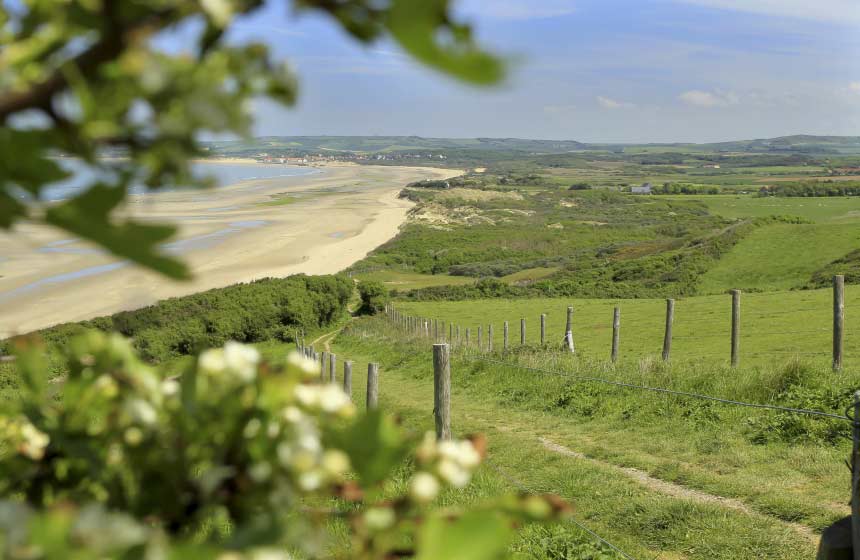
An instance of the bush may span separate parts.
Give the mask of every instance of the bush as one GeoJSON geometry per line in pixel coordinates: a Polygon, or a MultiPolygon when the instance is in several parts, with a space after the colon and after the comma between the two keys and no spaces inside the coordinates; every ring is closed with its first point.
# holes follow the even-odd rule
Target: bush
{"type": "Polygon", "coordinates": [[[145,365],[122,336],[91,331],[70,340],[64,356],[67,378],[58,389],[45,381],[44,349],[24,338],[15,341],[24,389],[19,397],[0,404],[0,553],[3,558],[236,558],[315,558],[332,556],[325,530],[333,523],[332,506],[338,508],[339,531],[349,531],[350,557],[373,559],[416,554],[423,558],[446,558],[462,549],[457,535],[481,538],[489,546],[474,558],[490,560],[504,554],[516,523],[553,517],[562,511],[556,500],[534,496],[502,498],[502,502],[434,512],[429,506],[445,486],[464,487],[481,460],[484,445],[480,439],[438,443],[431,432],[418,445],[379,410],[358,417],[349,396],[334,384],[317,384],[318,364],[295,353],[277,363],[262,363],[256,349],[234,342],[203,352],[178,375],[145,365]],[[403,462],[411,454],[412,475],[403,472],[403,462]],[[398,484],[394,477],[409,477],[398,484]]]}
{"type": "Polygon", "coordinates": [[[156,361],[192,354],[205,348],[220,346],[230,339],[247,343],[274,339],[293,340],[297,329],[313,329],[327,325],[344,315],[352,294],[353,282],[345,276],[310,276],[299,275],[281,279],[270,278],[161,301],[151,306],[78,323],[60,325],[38,332],[53,347],[64,348],[71,338],[89,328],[118,332],[133,339],[136,347],[147,360],[156,361]]]}
{"type": "Polygon", "coordinates": [[[358,313],[364,315],[373,315],[383,311],[390,298],[387,288],[381,281],[363,281],[358,284],[358,291],[360,296],[361,302],[358,313]]]}

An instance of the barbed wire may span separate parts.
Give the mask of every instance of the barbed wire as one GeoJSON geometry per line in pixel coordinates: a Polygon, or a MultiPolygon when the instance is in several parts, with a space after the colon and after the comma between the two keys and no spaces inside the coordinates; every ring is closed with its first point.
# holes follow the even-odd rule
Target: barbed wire
{"type": "MultiPolygon", "coordinates": [[[[574,525],[586,533],[599,542],[605,545],[622,556],[627,560],[636,560],[634,557],[616,545],[601,536],[571,516],[564,519],[574,525]]],[[[535,494],[533,490],[495,464],[487,457],[483,462],[503,478],[522,492],[535,494]]]]}
{"type": "Polygon", "coordinates": [[[846,421],[853,421],[847,416],[821,411],[756,403],[751,403],[707,395],[676,390],[622,382],[589,376],[580,376],[566,372],[562,372],[522,365],[484,357],[461,356],[467,361],[482,361],[501,365],[513,368],[536,372],[544,373],[581,381],[601,383],[620,387],[693,398],[737,406],[806,415],[813,417],[821,417],[846,421]]]}

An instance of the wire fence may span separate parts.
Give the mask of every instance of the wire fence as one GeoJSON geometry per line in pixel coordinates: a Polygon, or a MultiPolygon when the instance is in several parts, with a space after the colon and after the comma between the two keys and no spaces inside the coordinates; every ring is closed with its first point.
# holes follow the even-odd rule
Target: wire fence
{"type": "Polygon", "coordinates": [[[768,410],[841,420],[852,422],[851,418],[846,415],[841,415],[823,411],[805,409],[758,403],[752,403],[707,395],[665,388],[655,387],[617,381],[591,376],[576,375],[572,373],[533,367],[521,364],[492,359],[487,357],[464,355],[460,357],[468,361],[493,363],[507,367],[568,378],[575,381],[599,383],[625,388],[685,397],[743,407],[768,410]]]}

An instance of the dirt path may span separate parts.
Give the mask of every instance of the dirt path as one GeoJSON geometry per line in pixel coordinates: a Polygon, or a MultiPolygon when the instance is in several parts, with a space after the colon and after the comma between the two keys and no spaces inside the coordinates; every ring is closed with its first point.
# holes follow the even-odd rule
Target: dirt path
{"type": "MultiPolygon", "coordinates": [[[[712,504],[742,512],[747,515],[765,517],[771,519],[776,518],[755,511],[740,500],[714,495],[656,478],[641,470],[629,467],[623,467],[588,457],[584,454],[553,442],[544,437],[537,438],[546,449],[558,454],[595,463],[616,469],[631,479],[654,491],[677,498],[689,500],[705,504],[712,504]]],[[[817,545],[819,538],[812,528],[800,524],[777,519],[810,542],[817,545]]]]}

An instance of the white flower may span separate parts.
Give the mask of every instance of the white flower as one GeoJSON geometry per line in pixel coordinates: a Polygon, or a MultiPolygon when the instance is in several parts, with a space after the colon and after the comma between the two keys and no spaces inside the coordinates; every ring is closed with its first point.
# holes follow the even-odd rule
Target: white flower
{"type": "Polygon", "coordinates": [[[308,471],[300,474],[298,480],[298,484],[301,489],[305,491],[312,491],[318,489],[322,483],[322,477],[320,473],[316,471],[308,471]]]}
{"type": "Polygon", "coordinates": [[[338,478],[344,475],[350,468],[350,461],[347,454],[340,450],[335,449],[325,450],[321,461],[321,465],[324,471],[332,478],[338,478]]]}
{"type": "Polygon", "coordinates": [[[248,439],[254,438],[259,432],[262,426],[261,421],[257,418],[252,418],[246,425],[243,431],[244,437],[248,439]]]}
{"type": "Polygon", "coordinates": [[[44,456],[44,452],[50,441],[50,437],[30,423],[26,422],[20,427],[20,433],[23,440],[19,447],[19,452],[33,460],[41,460],[44,456]]]}
{"type": "Polygon", "coordinates": [[[473,469],[480,464],[480,456],[470,441],[464,440],[462,441],[444,441],[438,444],[438,449],[439,455],[444,458],[450,460],[467,469],[473,469]]]}
{"type": "Polygon", "coordinates": [[[207,349],[200,354],[198,360],[199,368],[206,373],[215,374],[223,373],[226,368],[226,362],[224,357],[224,353],[222,349],[207,349]]]}
{"type": "Polygon", "coordinates": [[[126,400],[124,407],[125,411],[134,422],[147,426],[151,426],[155,424],[157,420],[157,413],[154,407],[148,402],[139,398],[134,398],[126,400]]]}
{"type": "Polygon", "coordinates": [[[367,510],[364,515],[364,519],[367,526],[372,530],[380,531],[391,527],[395,521],[395,514],[391,508],[383,507],[375,507],[367,510]]]}
{"type": "Polygon", "coordinates": [[[296,397],[300,404],[301,404],[308,408],[316,408],[320,400],[320,393],[318,387],[310,385],[298,385],[295,390],[296,397]]]}
{"type": "Polygon", "coordinates": [[[260,354],[255,348],[232,341],[228,341],[224,347],[223,354],[226,367],[243,381],[248,382],[252,381],[256,376],[257,368],[260,358],[260,354]]]}
{"type": "Polygon", "coordinates": [[[432,462],[436,457],[438,452],[437,439],[433,431],[426,432],[422,441],[416,449],[416,456],[420,462],[427,463],[432,462]]]}
{"type": "Polygon", "coordinates": [[[351,402],[349,398],[343,390],[338,385],[328,384],[323,387],[320,392],[320,407],[324,412],[333,413],[339,412],[344,409],[350,406],[351,402]]]}
{"type": "Polygon", "coordinates": [[[287,364],[297,368],[306,376],[317,376],[319,373],[319,364],[314,360],[305,356],[298,352],[291,352],[287,358],[287,364]]]}
{"type": "MultiPolygon", "coordinates": [[[[295,424],[302,420],[303,416],[302,412],[297,408],[293,406],[288,406],[283,410],[282,415],[285,421],[290,423],[295,424]]],[[[298,394],[298,387],[297,392],[298,394]]]]}
{"type": "Polygon", "coordinates": [[[436,477],[431,474],[424,472],[419,472],[412,477],[409,487],[409,492],[415,502],[422,503],[426,503],[435,499],[438,494],[440,489],[440,485],[436,477]]]}
{"type": "Polygon", "coordinates": [[[470,479],[470,472],[456,462],[449,459],[442,459],[437,466],[437,471],[440,477],[452,486],[456,488],[462,488],[467,485],[470,479]]]}
{"type": "Polygon", "coordinates": [[[292,560],[293,556],[282,550],[270,548],[253,549],[248,556],[248,560],[292,560]]]}
{"type": "Polygon", "coordinates": [[[248,473],[252,480],[258,483],[266,482],[271,475],[272,469],[270,464],[266,462],[260,462],[262,463],[257,463],[251,466],[248,473]]]}
{"type": "Polygon", "coordinates": [[[168,397],[172,397],[178,395],[180,391],[180,386],[179,382],[174,379],[165,379],[161,384],[161,390],[164,396],[168,397]]]}
{"type": "Polygon", "coordinates": [[[278,458],[279,462],[285,467],[290,467],[295,451],[292,445],[285,442],[282,442],[277,446],[276,451],[278,458]]]}
{"type": "Polygon", "coordinates": [[[267,436],[271,439],[277,438],[281,430],[281,426],[276,422],[269,422],[267,429],[267,436]]]}
{"type": "Polygon", "coordinates": [[[124,438],[127,444],[133,447],[137,446],[142,442],[143,438],[143,432],[139,428],[135,427],[131,427],[124,431],[124,438]]]}
{"type": "Polygon", "coordinates": [[[307,432],[300,435],[297,442],[298,447],[303,450],[313,453],[317,453],[320,452],[322,447],[318,435],[314,432],[307,432]]]}
{"type": "Polygon", "coordinates": [[[106,398],[113,398],[120,392],[117,384],[112,377],[102,374],[94,381],[94,387],[106,398]]]}

